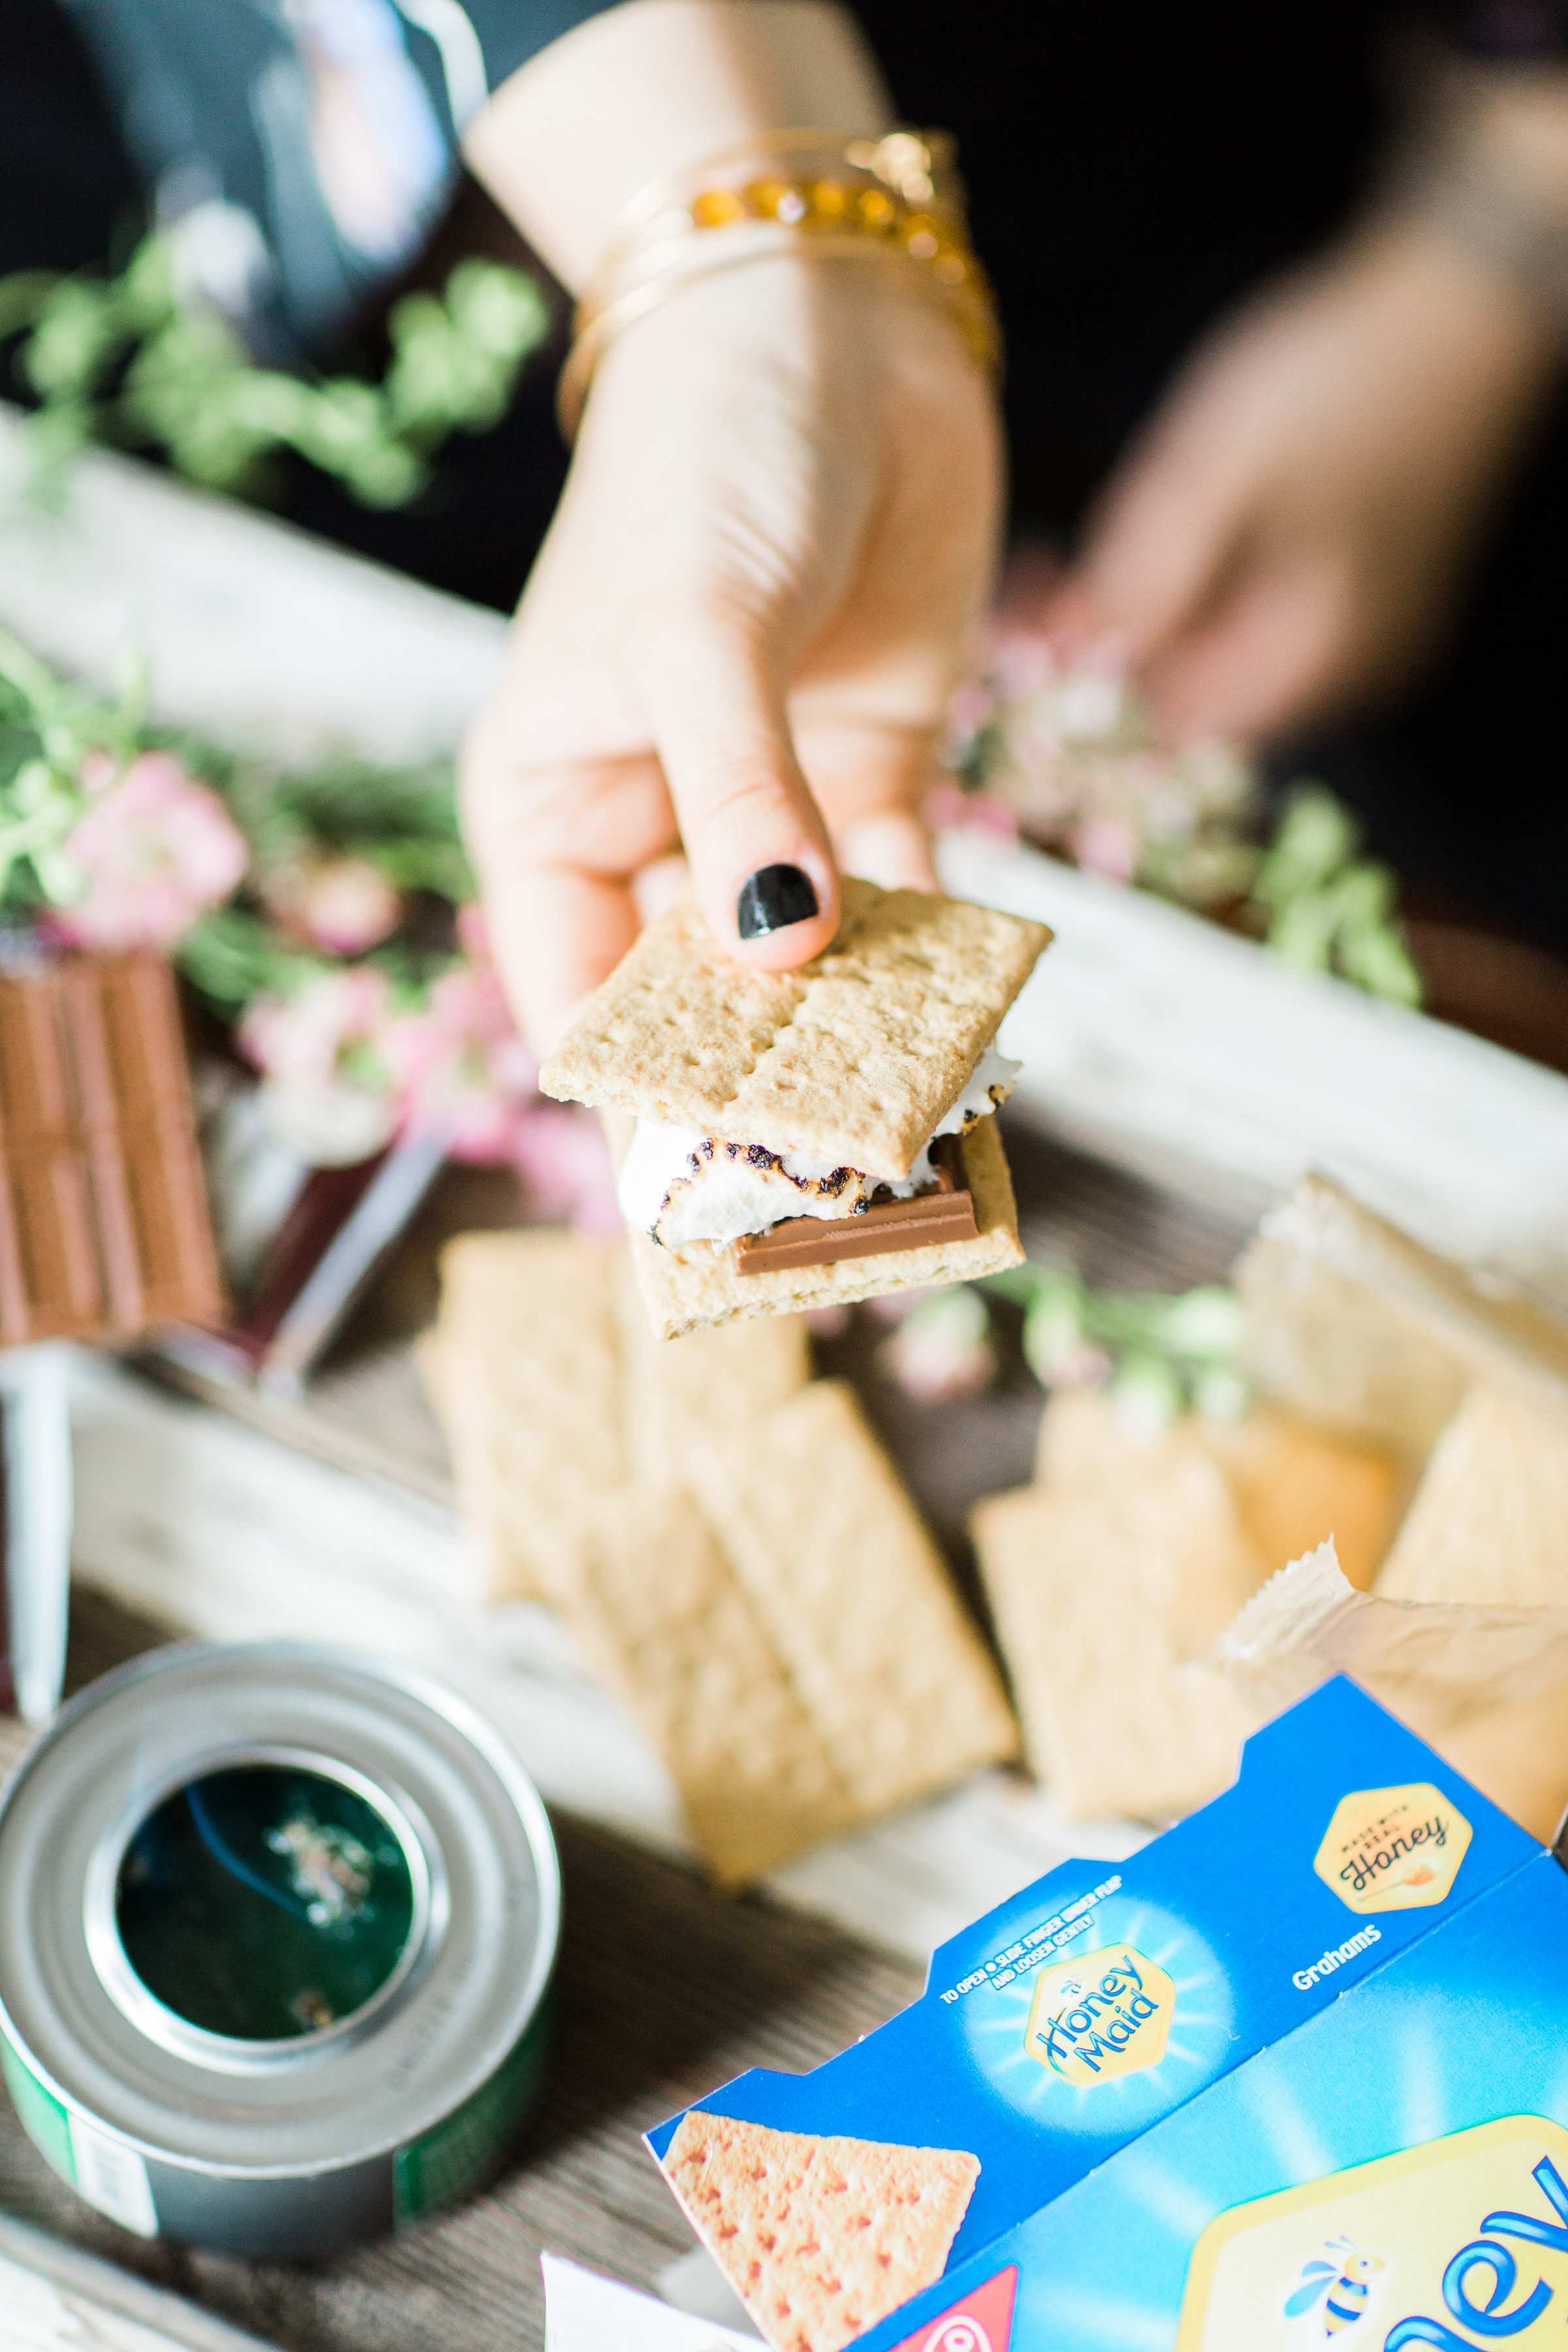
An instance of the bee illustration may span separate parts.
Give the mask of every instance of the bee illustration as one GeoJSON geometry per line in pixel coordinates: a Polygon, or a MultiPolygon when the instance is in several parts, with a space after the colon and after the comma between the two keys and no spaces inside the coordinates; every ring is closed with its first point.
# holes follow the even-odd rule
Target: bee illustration
{"type": "Polygon", "coordinates": [[[1322,2297],[1325,2336],[1331,2336],[1355,2324],[1364,2315],[1371,2293],[1370,2281],[1385,2266],[1382,2257],[1358,2250],[1348,2238],[1342,2236],[1326,2242],[1324,2255],[1308,2261],[1302,2268],[1301,2282],[1288,2299],[1283,2309],[1288,2319],[1306,2314],[1322,2297]]]}

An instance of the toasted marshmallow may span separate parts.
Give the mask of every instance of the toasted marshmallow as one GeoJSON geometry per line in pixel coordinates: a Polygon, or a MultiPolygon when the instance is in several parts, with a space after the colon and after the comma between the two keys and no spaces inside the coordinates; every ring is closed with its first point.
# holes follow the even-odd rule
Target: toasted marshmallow
{"type": "MultiPolygon", "coordinates": [[[[936,1181],[926,1146],[901,1181],[887,1184],[847,1166],[826,1166],[758,1144],[731,1142],[640,1118],[620,1172],[616,1198],[628,1226],[649,1233],[665,1246],[679,1249],[700,1240],[721,1247],[794,1216],[842,1219],[861,1213],[876,1197],[910,1198],[936,1181]]],[[[993,1044],[931,1138],[965,1133],[1009,1094],[1021,1065],[999,1054],[993,1044]]]]}

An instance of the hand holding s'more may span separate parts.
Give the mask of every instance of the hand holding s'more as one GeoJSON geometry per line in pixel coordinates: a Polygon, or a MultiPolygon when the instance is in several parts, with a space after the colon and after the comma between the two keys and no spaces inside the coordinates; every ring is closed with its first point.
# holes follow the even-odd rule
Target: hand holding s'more
{"type": "Polygon", "coordinates": [[[586,1003],[540,1075],[542,1091],[619,1115],[619,1198],[654,1328],[666,1338],[734,1320],[990,1274],[1021,1260],[1011,1184],[994,1116],[1018,1072],[995,1046],[997,1028],[1051,936],[1043,925],[936,894],[845,879],[839,930],[823,952],[791,971],[765,971],[740,964],[714,940],[694,902],[681,902],[654,922],[586,1003]]]}

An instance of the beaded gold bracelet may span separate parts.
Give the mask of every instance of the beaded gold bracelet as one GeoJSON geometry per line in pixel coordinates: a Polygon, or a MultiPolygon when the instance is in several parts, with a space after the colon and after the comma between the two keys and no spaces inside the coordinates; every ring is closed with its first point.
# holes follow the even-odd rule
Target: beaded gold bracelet
{"type": "Polygon", "coordinates": [[[962,194],[946,134],[900,130],[872,141],[817,131],[789,130],[765,134],[643,190],[620,216],[594,283],[576,307],[573,342],[559,382],[556,406],[564,436],[574,439],[597,361],[615,336],[695,279],[782,252],[826,258],[885,258],[913,268],[949,311],[978,364],[994,370],[999,360],[999,335],[990,288],[968,239],[962,194]]]}

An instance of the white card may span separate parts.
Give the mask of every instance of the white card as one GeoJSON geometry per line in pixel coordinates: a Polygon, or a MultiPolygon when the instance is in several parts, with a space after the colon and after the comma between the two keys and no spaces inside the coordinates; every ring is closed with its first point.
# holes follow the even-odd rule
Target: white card
{"type": "Polygon", "coordinates": [[[658,2298],[586,2270],[564,2259],[546,2253],[541,2256],[546,2295],[546,2352],[758,2352],[759,2336],[674,2308],[658,2298]]]}

